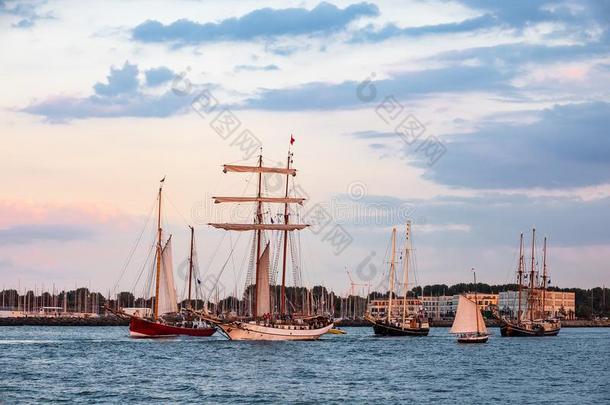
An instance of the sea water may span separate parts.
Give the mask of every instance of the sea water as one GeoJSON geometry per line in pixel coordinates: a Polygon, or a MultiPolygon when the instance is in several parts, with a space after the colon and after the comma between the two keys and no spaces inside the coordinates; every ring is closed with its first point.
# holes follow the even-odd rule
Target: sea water
{"type": "Polygon", "coordinates": [[[0,332],[0,403],[79,402],[96,403],[138,402],[185,403],[371,403],[511,403],[516,404],[539,403],[559,404],[584,403],[610,403],[610,329],[597,328],[563,329],[558,337],[536,338],[502,338],[496,328],[487,344],[471,345],[458,344],[447,328],[432,328],[429,337],[375,337],[371,328],[345,328],[347,335],[326,335],[317,342],[229,342],[218,333],[210,338],[131,339],[126,327],[1,327],[0,332]]]}

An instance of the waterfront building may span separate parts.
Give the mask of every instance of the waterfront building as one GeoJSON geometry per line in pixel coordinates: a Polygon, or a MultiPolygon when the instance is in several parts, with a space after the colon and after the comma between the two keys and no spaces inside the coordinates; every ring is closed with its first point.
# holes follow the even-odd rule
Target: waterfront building
{"type": "MultiPolygon", "coordinates": [[[[389,303],[387,299],[375,299],[370,301],[369,308],[370,314],[375,317],[384,318],[382,317],[387,317],[387,309],[389,303]]],[[[406,308],[407,314],[416,314],[422,311],[423,308],[421,299],[409,297],[406,302],[406,308]]],[[[403,297],[395,297],[392,301],[392,317],[401,317],[403,313],[403,308],[405,308],[405,303],[403,297]]]]}
{"type": "MultiPolygon", "coordinates": [[[[545,298],[544,311],[546,316],[569,319],[575,319],[575,292],[570,292],[550,291],[548,290],[544,292],[545,298]]],[[[518,298],[518,291],[507,291],[499,293],[498,304],[498,308],[501,314],[515,316],[519,307],[518,298]]],[[[524,288],[521,293],[521,308],[527,308],[528,299],[532,302],[542,302],[542,290],[533,290],[534,296],[530,298],[530,290],[524,288]]]]}
{"type": "MultiPolygon", "coordinates": [[[[488,294],[484,293],[477,293],[476,298],[479,309],[483,311],[493,311],[497,308],[499,296],[499,294],[495,294],[491,293],[488,294]]],[[[475,301],[475,293],[466,293],[465,296],[472,301],[475,301]]],[[[453,300],[457,302],[459,296],[455,295],[453,300]]]]}
{"type": "MultiPolygon", "coordinates": [[[[460,294],[449,296],[426,296],[422,297],[423,306],[428,318],[439,319],[455,316],[457,309],[460,294]]],[[[498,305],[498,294],[493,294],[477,293],[476,298],[479,309],[485,312],[492,312],[496,310],[498,305]]],[[[462,294],[471,301],[475,302],[475,292],[462,294]]]]}
{"type": "Polygon", "coordinates": [[[435,319],[439,319],[443,318],[452,317],[455,315],[457,308],[457,299],[454,299],[454,296],[425,296],[421,298],[423,305],[425,311],[428,317],[435,319]]]}

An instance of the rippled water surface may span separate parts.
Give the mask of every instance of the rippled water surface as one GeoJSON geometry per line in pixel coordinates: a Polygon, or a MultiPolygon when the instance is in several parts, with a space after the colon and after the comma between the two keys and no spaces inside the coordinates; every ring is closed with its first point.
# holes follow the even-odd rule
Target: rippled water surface
{"type": "Polygon", "coordinates": [[[433,328],[428,338],[378,338],[373,336],[371,328],[346,328],[348,335],[327,335],[319,342],[231,342],[217,335],[211,338],[181,338],[158,340],[129,339],[126,327],[2,327],[0,331],[0,402],[45,402],[50,401],[100,403],[125,402],[201,403],[338,402],[492,403],[610,403],[610,328],[563,329],[557,338],[501,338],[497,328],[487,345],[458,345],[446,328],[433,328]]]}

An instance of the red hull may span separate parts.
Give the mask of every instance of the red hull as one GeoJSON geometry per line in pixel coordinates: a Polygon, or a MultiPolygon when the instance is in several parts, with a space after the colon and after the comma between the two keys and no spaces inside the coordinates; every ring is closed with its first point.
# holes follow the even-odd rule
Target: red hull
{"type": "Polygon", "coordinates": [[[130,321],[129,329],[132,337],[164,337],[181,335],[203,337],[212,336],[217,329],[212,327],[194,328],[188,328],[168,325],[150,321],[140,318],[132,317],[130,321]]]}

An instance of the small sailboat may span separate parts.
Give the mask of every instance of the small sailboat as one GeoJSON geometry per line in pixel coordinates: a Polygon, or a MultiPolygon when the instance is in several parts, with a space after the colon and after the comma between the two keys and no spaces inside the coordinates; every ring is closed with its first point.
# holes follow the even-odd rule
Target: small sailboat
{"type": "MultiPolygon", "coordinates": [[[[208,323],[195,317],[190,313],[180,314],[178,310],[177,297],[174,279],[171,235],[163,242],[163,230],[161,225],[162,189],[165,177],[161,182],[158,194],[158,213],[155,268],[154,272],[155,282],[155,292],[153,301],[152,316],[148,317],[137,312],[133,315],[127,315],[121,311],[118,315],[130,317],[129,331],[131,337],[144,338],[155,338],[181,335],[203,337],[212,336],[217,329],[208,323]]],[[[189,307],[191,302],[191,287],[193,268],[194,230],[191,226],[191,245],[189,261],[189,307]]]]}
{"type": "Polygon", "coordinates": [[[476,273],[474,277],[475,289],[475,300],[473,301],[462,295],[459,296],[458,306],[457,311],[450,333],[458,335],[457,340],[460,343],[486,343],[489,335],[483,318],[477,302],[476,283],[476,273]]]}
{"type": "Polygon", "coordinates": [[[559,320],[546,316],[545,306],[546,302],[546,290],[549,282],[547,268],[547,240],[545,236],[544,240],[543,255],[543,270],[542,283],[537,286],[538,274],[536,267],[535,249],[536,231],[534,228],[532,234],[531,257],[531,266],[529,274],[529,284],[526,288],[523,284],[525,269],[524,251],[523,240],[523,233],[521,233],[520,240],[520,247],[519,264],[517,273],[518,295],[518,308],[515,317],[505,317],[501,318],[501,335],[507,337],[550,336],[557,336],[561,328],[561,324],[559,320]],[[522,297],[525,291],[527,298],[525,306],[522,311],[522,297]]]}
{"type": "Polygon", "coordinates": [[[429,325],[428,321],[421,312],[417,313],[409,313],[409,307],[407,304],[408,296],[409,264],[412,250],[411,233],[411,223],[407,221],[406,230],[406,235],[404,255],[403,260],[404,294],[402,298],[402,305],[399,303],[395,306],[393,296],[395,295],[396,235],[396,227],[392,230],[391,253],[389,281],[389,293],[387,311],[383,316],[373,316],[368,310],[365,318],[373,324],[374,334],[382,336],[427,336],[429,332],[429,325]]]}
{"type": "MultiPolygon", "coordinates": [[[[267,340],[271,341],[286,340],[317,340],[333,328],[333,320],[326,316],[289,313],[285,288],[286,284],[286,268],[288,244],[290,240],[289,232],[305,229],[309,225],[290,222],[289,204],[302,204],[304,198],[289,196],[289,176],[296,176],[296,170],[291,167],[292,155],[289,149],[286,168],[270,167],[264,166],[262,153],[258,157],[258,165],[224,165],[223,172],[254,173],[257,178],[257,195],[250,197],[213,197],[215,203],[255,203],[256,207],[252,223],[209,223],[212,227],[228,231],[253,232],[252,256],[251,261],[254,266],[253,288],[254,298],[251,312],[244,316],[219,316],[204,312],[205,319],[214,324],[231,340],[267,340]],[[281,293],[279,303],[279,312],[275,311],[271,301],[270,280],[270,260],[272,247],[269,238],[264,232],[275,231],[281,233],[282,249],[281,293]],[[263,195],[264,178],[265,174],[278,174],[286,176],[285,193],[284,197],[273,197],[263,195]],[[265,215],[267,211],[263,209],[263,204],[284,204],[283,223],[268,223],[265,215]]],[[[298,247],[291,244],[291,250],[298,247]]]]}

